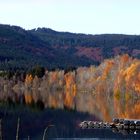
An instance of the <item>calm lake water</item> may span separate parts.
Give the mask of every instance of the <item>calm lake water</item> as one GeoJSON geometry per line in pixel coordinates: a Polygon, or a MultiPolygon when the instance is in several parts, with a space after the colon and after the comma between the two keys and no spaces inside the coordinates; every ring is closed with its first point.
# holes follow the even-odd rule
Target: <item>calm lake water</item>
{"type": "Polygon", "coordinates": [[[43,135],[45,128],[52,124],[53,126],[48,128],[47,132],[45,136],[46,140],[76,140],[86,140],[107,139],[140,139],[140,134],[133,134],[134,132],[125,131],[119,132],[109,129],[81,129],[77,126],[80,121],[87,120],[97,120],[97,118],[93,116],[86,113],[80,113],[68,110],[66,110],[46,109],[42,111],[37,109],[33,107],[30,108],[26,106],[26,107],[21,105],[15,106],[17,107],[11,106],[12,107],[7,106],[1,107],[0,113],[0,117],[2,120],[2,133],[4,140],[15,140],[16,134],[17,121],[18,117],[20,118],[19,129],[19,136],[20,140],[27,140],[29,135],[31,140],[42,140],[43,135]]]}
{"type": "Polygon", "coordinates": [[[31,140],[42,140],[45,128],[52,124],[53,126],[48,128],[45,138],[53,140],[69,140],[85,140],[108,139],[140,139],[140,134],[133,134],[138,132],[126,131],[119,131],[108,129],[91,129],[83,130],[78,127],[78,124],[82,121],[86,120],[99,121],[101,120],[106,121],[111,121],[113,117],[119,117],[138,118],[140,117],[139,110],[140,102],[139,97],[135,96],[130,98],[127,102],[123,102],[125,97],[119,99],[112,96],[107,95],[103,94],[98,95],[85,92],[78,92],[75,97],[68,97],[72,100],[67,100],[67,103],[72,103],[71,109],[65,106],[64,96],[61,91],[51,91],[53,92],[45,91],[38,91],[34,90],[34,91],[30,90],[23,93],[16,93],[11,90],[6,92],[1,91],[0,96],[1,101],[0,104],[0,117],[2,120],[2,135],[4,140],[15,140],[16,135],[17,121],[20,117],[19,130],[19,136],[20,140],[27,140],[29,136],[31,140]],[[5,100],[3,103],[3,99],[5,100]]]}

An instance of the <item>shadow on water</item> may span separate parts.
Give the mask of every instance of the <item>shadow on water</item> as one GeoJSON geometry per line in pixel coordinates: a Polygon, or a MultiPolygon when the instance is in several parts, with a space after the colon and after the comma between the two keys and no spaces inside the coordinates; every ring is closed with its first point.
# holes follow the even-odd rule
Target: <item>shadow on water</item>
{"type": "MultiPolygon", "coordinates": [[[[24,140],[28,138],[29,135],[30,139],[37,140],[42,140],[44,133],[45,129],[50,125],[54,125],[53,126],[48,128],[45,135],[45,139],[44,140],[48,139],[63,138],[62,140],[72,138],[80,138],[75,140],[81,140],[79,139],[86,140],[82,138],[106,139],[138,139],[140,138],[140,134],[137,135],[125,133],[114,132],[110,129],[88,129],[84,130],[79,128],[78,125],[80,121],[87,120],[98,120],[96,117],[87,113],[81,113],[74,111],[70,110],[52,109],[44,109],[43,111],[36,108],[25,106],[24,105],[12,106],[7,105],[2,106],[1,104],[0,117],[2,120],[2,133],[4,140],[15,140],[17,125],[17,121],[18,117],[20,118],[19,131],[19,136],[20,140],[24,140]]],[[[91,139],[86,139],[89,140],[93,140],[91,139]]],[[[62,139],[57,139],[60,140],[62,139]]]]}

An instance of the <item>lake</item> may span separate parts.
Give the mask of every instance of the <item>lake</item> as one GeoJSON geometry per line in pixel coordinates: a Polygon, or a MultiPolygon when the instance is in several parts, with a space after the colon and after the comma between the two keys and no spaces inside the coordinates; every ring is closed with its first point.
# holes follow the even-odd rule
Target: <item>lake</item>
{"type": "Polygon", "coordinates": [[[93,115],[91,115],[87,113],[82,113],[75,111],[71,110],[53,109],[54,108],[41,110],[40,109],[33,106],[29,106],[18,104],[14,105],[3,104],[2,106],[1,104],[0,116],[2,120],[2,133],[4,140],[15,140],[16,135],[17,123],[18,118],[20,118],[19,127],[19,136],[20,140],[25,140],[29,138],[35,140],[42,140],[43,134],[44,134],[44,130],[48,127],[47,134],[46,132],[45,138],[47,139],[51,139],[62,138],[58,140],[70,139],[72,140],[78,138],[77,140],[81,140],[79,139],[86,140],[82,138],[88,138],[88,140],[97,139],[140,139],[140,135],[138,131],[137,133],[139,134],[134,134],[134,132],[127,130],[119,131],[108,129],[80,129],[78,126],[79,122],[85,120],[99,120],[99,118],[97,118],[93,115]]]}
{"type": "Polygon", "coordinates": [[[139,96],[134,94],[128,97],[126,102],[126,96],[119,97],[112,94],[108,94],[100,93],[96,94],[86,89],[79,89],[75,94],[75,91],[70,89],[64,91],[60,89],[55,90],[52,88],[48,89],[29,89],[24,91],[20,90],[15,91],[11,89],[5,90],[0,90],[0,117],[2,120],[2,135],[4,140],[15,140],[16,135],[17,123],[18,118],[20,118],[19,127],[19,136],[20,140],[25,140],[29,138],[35,140],[41,140],[43,136],[45,130],[48,126],[53,125],[48,128],[45,137],[47,139],[52,139],[61,138],[61,140],[66,139],[72,140],[77,138],[86,140],[82,138],[88,138],[88,140],[97,139],[140,139],[140,135],[139,132],[127,131],[119,131],[108,129],[89,129],[85,130],[79,128],[79,123],[84,120],[101,121],[111,121],[113,117],[125,118],[123,117],[135,119],[140,118],[139,109],[140,103],[139,96]]]}

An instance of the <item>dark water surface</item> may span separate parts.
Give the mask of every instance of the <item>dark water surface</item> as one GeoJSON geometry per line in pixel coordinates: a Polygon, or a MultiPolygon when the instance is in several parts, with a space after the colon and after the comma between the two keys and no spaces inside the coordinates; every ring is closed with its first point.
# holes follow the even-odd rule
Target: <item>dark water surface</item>
{"type": "MultiPolygon", "coordinates": [[[[132,97],[126,102],[125,97],[117,98],[113,96],[105,94],[93,94],[85,92],[83,93],[79,92],[73,97],[68,97],[69,100],[64,101],[64,93],[60,91],[46,92],[48,91],[34,91],[30,90],[26,93],[22,94],[15,93],[7,90],[6,92],[0,92],[0,100],[1,98],[0,107],[0,118],[2,119],[2,123],[1,128],[3,140],[16,140],[16,135],[17,121],[20,117],[19,130],[19,140],[25,140],[29,138],[32,140],[43,140],[44,130],[48,127],[47,131],[45,135],[45,140],[49,139],[58,138],[64,138],[59,140],[69,139],[68,140],[77,140],[111,139],[140,139],[140,134],[133,134],[136,132],[128,131],[119,131],[108,129],[88,129],[84,130],[79,128],[78,124],[82,121],[86,120],[99,121],[103,120],[104,121],[110,121],[113,117],[132,118],[139,118],[140,102],[139,97],[136,96],[132,97]],[[68,108],[64,102],[72,104],[71,108],[68,108]],[[75,138],[71,139],[70,138],[75,138]]],[[[72,95],[70,92],[66,95],[72,95]]]]}
{"type": "Polygon", "coordinates": [[[20,140],[24,140],[28,139],[29,136],[31,140],[43,140],[44,129],[48,127],[47,131],[45,135],[45,140],[66,140],[86,140],[105,139],[140,139],[140,134],[131,134],[135,132],[131,132],[127,131],[118,132],[114,130],[108,129],[80,129],[78,126],[79,122],[85,120],[99,120],[96,117],[87,113],[80,113],[70,110],[50,109],[40,110],[36,108],[32,107],[22,106],[24,105],[18,105],[18,107],[14,105],[9,107],[9,106],[5,104],[5,105],[0,107],[0,117],[2,120],[2,130],[3,140],[15,140],[16,136],[17,121],[19,117],[20,118],[19,129],[19,136],[20,140]]]}

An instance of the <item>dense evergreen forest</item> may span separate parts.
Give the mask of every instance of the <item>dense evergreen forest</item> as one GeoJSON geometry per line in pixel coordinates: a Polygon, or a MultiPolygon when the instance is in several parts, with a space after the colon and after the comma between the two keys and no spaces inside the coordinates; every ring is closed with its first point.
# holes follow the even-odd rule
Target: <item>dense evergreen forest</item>
{"type": "Polygon", "coordinates": [[[45,67],[49,69],[54,69],[59,68],[63,69],[68,68],[82,66],[97,65],[101,63],[105,58],[109,58],[113,57],[117,55],[126,53],[133,57],[140,58],[140,36],[134,35],[109,34],[96,35],[84,34],[80,34],[65,32],[58,32],[51,29],[45,28],[39,28],[30,30],[26,30],[22,28],[17,26],[3,25],[1,23],[0,28],[0,70],[26,70],[30,69],[36,65],[40,65],[45,67]]]}

